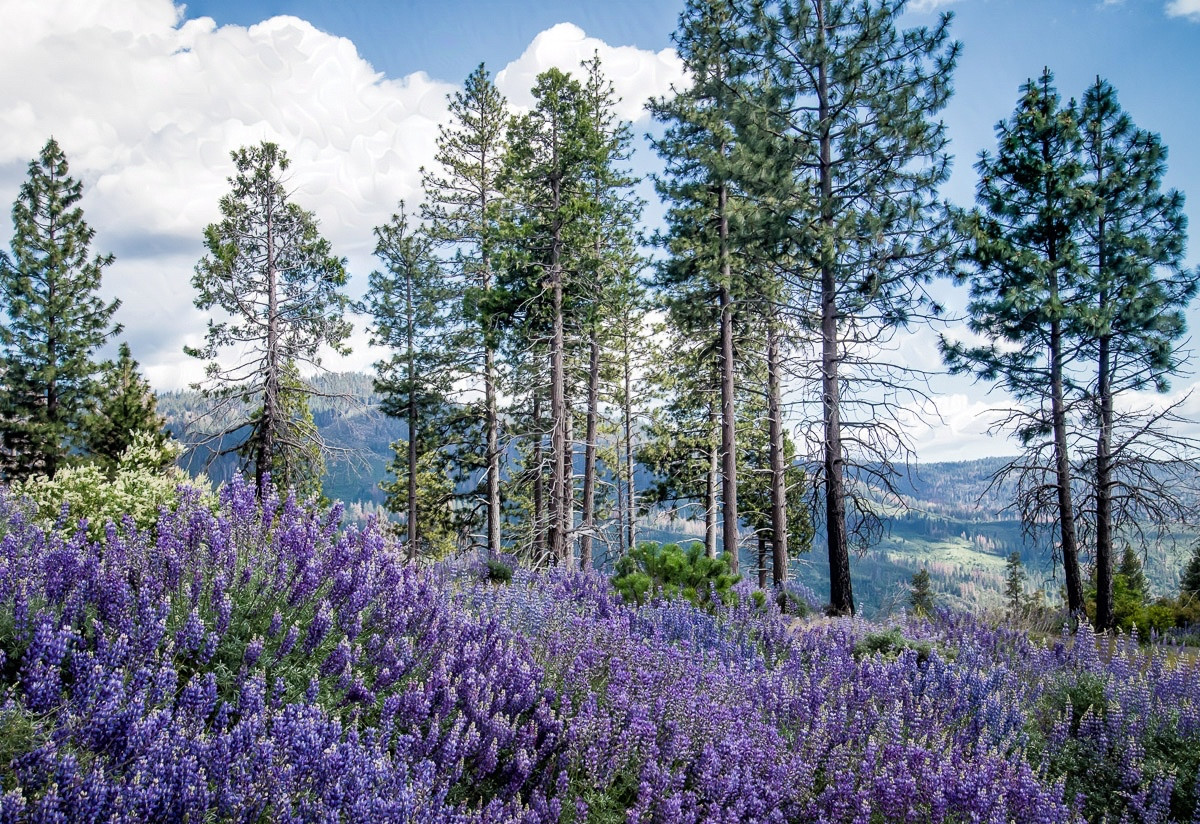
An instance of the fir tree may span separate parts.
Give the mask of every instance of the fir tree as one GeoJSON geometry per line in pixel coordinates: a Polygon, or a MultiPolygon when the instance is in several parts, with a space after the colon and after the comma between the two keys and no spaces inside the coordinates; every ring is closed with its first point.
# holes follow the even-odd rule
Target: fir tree
{"type": "Polygon", "coordinates": [[[1116,572],[1122,579],[1129,594],[1136,599],[1139,604],[1145,601],[1149,594],[1149,589],[1142,562],[1130,544],[1126,543],[1122,555],[1121,560],[1116,572]]]}
{"type": "Polygon", "coordinates": [[[201,435],[200,445],[214,446],[218,454],[239,453],[254,470],[256,483],[261,487],[267,475],[296,457],[294,466],[311,465],[307,450],[323,446],[313,438],[316,429],[304,425],[307,398],[316,391],[297,375],[301,365],[320,369],[319,353],[323,345],[343,354],[351,326],[343,317],[348,300],[340,290],[347,280],[343,260],[332,255],[329,243],[319,235],[315,217],[290,200],[283,178],[290,165],[285,152],[274,143],[267,142],[230,153],[237,172],[229,181],[232,191],[220,200],[221,221],[204,229],[205,256],[196,266],[192,284],[197,291],[196,306],[203,311],[220,310],[227,319],[210,319],[203,347],[185,349],[186,354],[208,361],[203,393],[217,402],[207,416],[216,422],[231,416],[234,422],[201,435]],[[251,403],[256,410],[247,417],[239,412],[251,403]],[[287,379],[292,368],[296,379],[287,379]]]}
{"type": "Polygon", "coordinates": [[[101,367],[92,357],[107,339],[121,331],[112,319],[120,301],[105,302],[98,294],[103,270],[114,261],[111,255],[91,255],[90,248],[94,235],[78,205],[83,186],[70,175],[65,154],[52,137],[31,164],[12,211],[14,227],[10,256],[0,254],[0,298],[7,320],[0,324],[1,368],[5,385],[0,397],[0,463],[5,478],[18,479],[37,474],[52,476],[74,450],[86,448],[88,415],[98,395],[94,379],[101,367]]]}
{"type": "Polygon", "coordinates": [[[88,454],[108,471],[115,470],[121,456],[141,432],[149,436],[151,445],[162,447],[168,437],[163,416],[158,414],[156,397],[149,384],[138,371],[138,362],[133,359],[128,344],[121,342],[116,362],[105,363],[102,381],[103,393],[95,410],[88,418],[86,428],[88,454]]]}
{"type": "Polygon", "coordinates": [[[933,614],[934,604],[930,578],[927,569],[923,568],[912,576],[908,600],[914,614],[920,616],[929,616],[933,614]]]}
{"type": "Polygon", "coordinates": [[[1014,620],[1020,614],[1025,595],[1024,590],[1024,583],[1027,576],[1023,566],[1020,553],[1015,551],[1009,555],[1006,564],[1005,600],[1008,607],[1010,619],[1014,620]]]}

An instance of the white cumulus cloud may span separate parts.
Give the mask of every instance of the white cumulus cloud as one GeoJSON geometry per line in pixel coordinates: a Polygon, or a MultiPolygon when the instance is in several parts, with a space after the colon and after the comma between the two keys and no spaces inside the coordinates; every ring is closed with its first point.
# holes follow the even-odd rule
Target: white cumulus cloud
{"type": "Polygon", "coordinates": [[[1195,22],[1200,22],[1200,0],[1169,0],[1165,9],[1168,16],[1175,17],[1184,17],[1195,22]]]}
{"type": "Polygon", "coordinates": [[[910,10],[918,12],[930,12],[942,7],[950,5],[960,0],[915,0],[908,7],[910,10]]]}
{"type": "MultiPolygon", "coordinates": [[[[292,160],[288,184],[297,203],[315,212],[336,253],[349,257],[354,298],[365,289],[367,272],[374,267],[372,227],[385,222],[402,197],[414,206],[420,198],[420,167],[432,163],[438,125],[447,119],[446,96],[457,87],[419,72],[402,78],[387,78],[361,57],[351,41],[324,33],[297,17],[277,16],[252,26],[218,26],[211,18],[184,20],[184,8],[168,0],[4,0],[0,5],[0,31],[5,32],[5,47],[0,50],[0,209],[14,201],[30,161],[52,134],[66,152],[73,175],[84,182],[84,216],[96,231],[94,252],[116,252],[117,262],[106,271],[104,292],[125,302],[118,314],[136,356],[158,388],[178,387],[199,378],[198,365],[182,355],[182,344],[199,342],[205,320],[193,306],[192,269],[202,253],[202,227],[218,218],[218,202],[233,171],[229,151],[265,140],[279,142],[292,160]]],[[[524,54],[501,72],[503,90],[518,103],[526,98],[534,76],[552,64],[571,70],[597,50],[625,102],[621,115],[635,119],[646,96],[663,93],[682,73],[674,53],[612,47],[565,23],[539,35],[524,54]]],[[[352,342],[357,353],[337,368],[367,368],[379,355],[368,351],[361,328],[352,342]]]]}
{"type": "Polygon", "coordinates": [[[532,91],[537,75],[552,67],[568,72],[578,73],[580,64],[598,54],[605,75],[612,83],[622,102],[616,107],[617,115],[625,120],[636,121],[647,115],[644,106],[650,98],[668,94],[673,84],[678,87],[686,83],[682,61],[672,49],[665,49],[656,53],[628,46],[611,46],[596,38],[588,37],[582,29],[572,23],[560,23],[537,35],[525,52],[496,75],[497,86],[515,107],[527,108],[533,105],[532,91]]]}

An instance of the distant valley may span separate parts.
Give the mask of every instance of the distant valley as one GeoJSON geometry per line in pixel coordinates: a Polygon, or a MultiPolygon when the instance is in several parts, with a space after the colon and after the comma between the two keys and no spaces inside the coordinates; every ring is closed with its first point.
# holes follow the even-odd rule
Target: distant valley
{"type": "MultiPolygon", "coordinates": [[[[901,608],[911,576],[922,568],[928,568],[941,604],[974,609],[1000,608],[1006,560],[1011,551],[1020,552],[1028,574],[1028,589],[1043,589],[1051,600],[1057,599],[1062,575],[1055,577],[1049,540],[1042,535],[1040,543],[1028,544],[1014,515],[1003,510],[1011,502],[1012,489],[991,486],[990,478],[1006,459],[990,458],[971,461],[921,464],[903,473],[891,494],[867,490],[884,515],[884,534],[864,554],[852,556],[851,568],[856,598],[867,615],[901,608]]],[[[378,485],[392,456],[390,444],[406,436],[406,425],[381,413],[369,374],[339,373],[319,377],[316,388],[325,396],[311,402],[315,422],[327,443],[340,453],[329,460],[324,485],[325,496],[345,503],[349,513],[379,512],[385,497],[378,485]]],[[[1195,537],[1181,534],[1174,543],[1144,547],[1147,574],[1155,594],[1173,594],[1195,537]]],[[[703,539],[702,523],[652,514],[641,519],[640,537],[646,540],[684,542],[703,539]]],[[[160,394],[159,408],[178,437],[208,404],[197,392],[186,390],[160,394]]],[[[793,575],[823,599],[828,595],[828,569],[821,535],[816,536],[813,550],[793,562],[793,575]]],[[[216,456],[198,451],[185,457],[185,468],[195,474],[206,472],[217,481],[226,480],[239,470],[237,455],[216,456]]],[[[754,575],[755,554],[743,547],[742,563],[745,574],[754,575]]]]}

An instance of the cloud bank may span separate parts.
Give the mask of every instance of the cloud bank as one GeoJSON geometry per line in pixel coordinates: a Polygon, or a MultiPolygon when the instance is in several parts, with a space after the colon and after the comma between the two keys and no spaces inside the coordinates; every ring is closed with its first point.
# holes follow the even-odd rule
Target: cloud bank
{"type": "Polygon", "coordinates": [[[1183,17],[1194,22],[1200,22],[1200,0],[1170,0],[1166,6],[1166,12],[1168,16],[1175,17],[1183,17]]]}
{"type": "MultiPolygon", "coordinates": [[[[166,0],[8,0],[0,6],[0,31],[6,32],[6,48],[0,51],[0,202],[11,204],[25,178],[27,165],[51,134],[63,145],[74,176],[84,181],[84,215],[97,232],[93,251],[115,253],[118,261],[106,271],[104,291],[125,301],[117,316],[150,380],[158,389],[180,387],[200,377],[199,365],[182,355],[182,345],[200,341],[205,320],[192,305],[191,269],[202,254],[202,228],[215,219],[232,170],[229,151],[264,140],[279,142],[292,160],[289,183],[297,203],[315,212],[337,253],[349,257],[354,297],[365,288],[366,274],[374,266],[372,228],[386,221],[400,199],[420,200],[420,167],[432,163],[437,128],[447,117],[446,97],[457,85],[419,73],[392,79],[373,69],[349,40],[324,33],[297,17],[278,16],[248,27],[218,26],[211,18],[185,19],[183,7],[166,0]]],[[[537,36],[524,54],[497,74],[498,85],[517,105],[527,101],[535,74],[553,65],[569,71],[597,51],[623,100],[621,115],[634,120],[648,97],[666,93],[683,72],[674,54],[607,45],[570,24],[560,24],[537,36]]],[[[360,330],[354,341],[356,354],[337,368],[367,368],[374,359],[360,330]]]]}

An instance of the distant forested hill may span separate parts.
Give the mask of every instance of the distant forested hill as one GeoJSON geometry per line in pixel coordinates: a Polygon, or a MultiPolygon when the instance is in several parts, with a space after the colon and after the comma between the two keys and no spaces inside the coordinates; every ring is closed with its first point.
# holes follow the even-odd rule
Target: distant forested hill
{"type": "MultiPolygon", "coordinates": [[[[379,410],[371,376],[348,372],[321,375],[311,381],[319,394],[310,399],[310,408],[319,431],[332,450],[328,460],[324,491],[327,497],[349,503],[357,502],[379,504],[385,499],[378,482],[386,477],[386,466],[392,457],[391,443],[406,436],[406,425],[402,422],[388,417],[379,410]]],[[[168,427],[181,441],[188,442],[195,432],[212,431],[219,422],[199,418],[209,408],[210,402],[193,389],[160,393],[158,400],[159,410],[166,417],[168,427]]],[[[236,454],[215,454],[238,444],[232,438],[211,449],[198,449],[185,455],[184,467],[194,474],[205,472],[216,480],[226,480],[239,470],[240,460],[236,454]]]]}
{"type": "MultiPolygon", "coordinates": [[[[870,488],[867,494],[879,503],[886,529],[880,541],[851,562],[855,593],[866,615],[902,602],[911,574],[928,567],[942,602],[968,608],[998,604],[1003,587],[1005,559],[1013,550],[1021,553],[1030,577],[1030,588],[1042,588],[1056,599],[1062,576],[1055,577],[1051,544],[1044,538],[1039,543],[1028,543],[1014,514],[1004,510],[1012,501],[1011,485],[991,486],[991,477],[1007,459],[987,458],[977,460],[917,465],[898,478],[893,494],[870,488]]],[[[322,397],[314,397],[310,405],[319,431],[335,452],[329,463],[323,490],[329,498],[375,510],[385,499],[379,487],[392,456],[391,443],[406,436],[406,425],[381,413],[370,375],[337,372],[313,380],[322,397]]],[[[1183,535],[1177,546],[1144,546],[1148,576],[1157,593],[1173,593],[1193,537],[1183,535]]],[[[173,433],[185,440],[187,424],[197,419],[209,402],[191,390],[162,393],[158,405],[173,433]]],[[[691,542],[703,538],[701,523],[650,516],[643,521],[641,537],[648,540],[691,542]]],[[[822,597],[828,591],[828,569],[820,534],[812,552],[794,562],[794,573],[822,597]]],[[[194,474],[206,471],[216,480],[226,480],[239,470],[237,455],[218,456],[199,450],[187,456],[185,467],[194,474]]],[[[743,566],[753,576],[756,557],[743,549],[743,566]]],[[[638,483],[641,487],[649,480],[639,472],[638,483]]]]}

